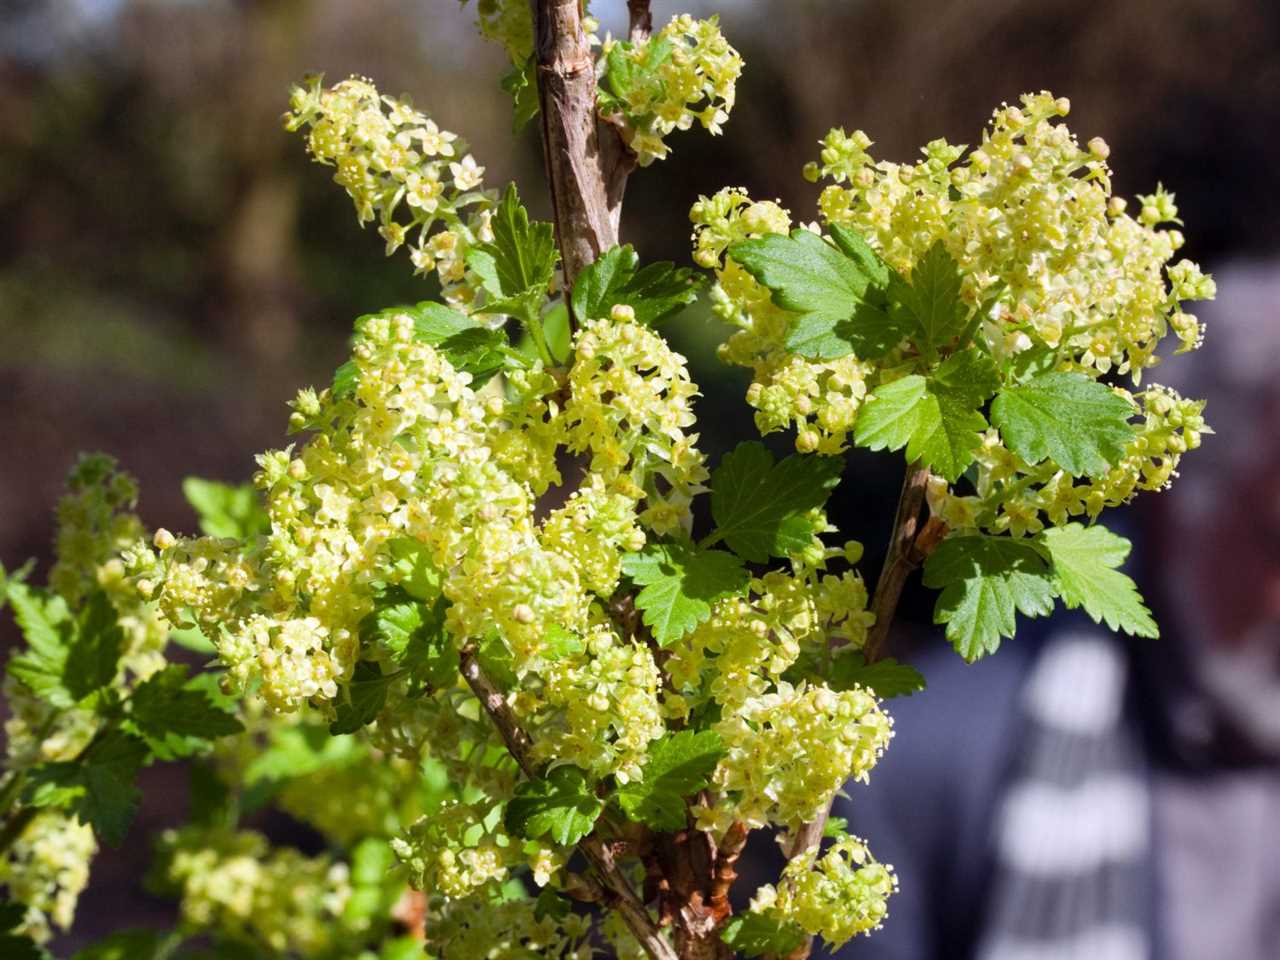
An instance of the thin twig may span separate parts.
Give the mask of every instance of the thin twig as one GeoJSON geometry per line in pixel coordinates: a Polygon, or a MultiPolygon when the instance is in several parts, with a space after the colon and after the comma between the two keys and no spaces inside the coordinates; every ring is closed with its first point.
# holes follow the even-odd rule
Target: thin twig
{"type": "MultiPolygon", "coordinates": [[[[582,839],[577,846],[590,865],[604,891],[604,901],[621,915],[634,936],[652,960],[680,960],[652,919],[617,863],[610,846],[594,833],[582,839]]],[[[520,725],[517,717],[504,696],[480,666],[475,646],[468,644],[460,651],[460,667],[463,676],[501,736],[511,755],[527,778],[536,779],[541,771],[532,756],[532,740],[520,725]]]]}
{"type": "Polygon", "coordinates": [[[913,465],[908,468],[901,490],[887,557],[873,596],[871,610],[877,618],[868,633],[864,654],[868,663],[878,659],[886,644],[903,588],[908,577],[919,566],[920,560],[913,547],[919,528],[921,511],[930,474],[927,467],[913,465]]]}

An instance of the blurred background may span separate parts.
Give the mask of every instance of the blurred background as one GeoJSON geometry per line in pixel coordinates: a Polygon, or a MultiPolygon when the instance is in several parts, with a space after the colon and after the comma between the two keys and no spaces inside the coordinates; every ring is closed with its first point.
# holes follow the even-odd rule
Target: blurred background
{"type": "MultiPolygon", "coordinates": [[[[535,215],[548,212],[534,128],[512,140],[509,99],[498,87],[505,56],[473,33],[471,10],[441,0],[0,0],[0,560],[10,569],[31,556],[45,560],[62,479],[79,450],[109,451],[142,481],[141,513],[150,526],[195,527],[178,485],[190,473],[231,482],[249,478],[253,453],[283,444],[287,402],[301,385],[328,383],[356,315],[433,295],[401,255],[386,261],[377,236],[359,229],[347,198],[280,125],[289,83],[309,71],[369,74],[385,92],[406,92],[441,125],[467,138],[492,187],[515,177],[535,215]]],[[[1210,270],[1274,255],[1280,245],[1280,192],[1273,181],[1280,142],[1280,5],[1267,0],[751,0],[659,3],[656,20],[684,10],[721,13],[725,33],[747,59],[736,108],[723,136],[677,135],[672,159],[636,174],[629,187],[622,231],[644,257],[688,263],[688,208],[699,194],[741,184],[756,198],[778,198],[799,219],[812,219],[817,190],[798,175],[829,126],[861,127],[875,140],[877,157],[905,161],[932,137],[973,144],[996,104],[1044,87],[1073,101],[1069,123],[1083,140],[1100,135],[1110,144],[1116,192],[1129,197],[1161,183],[1176,192],[1188,242],[1183,252],[1210,270]]],[[[724,334],[705,310],[693,308],[667,327],[703,388],[704,447],[713,455],[755,434],[738,373],[718,364],[712,351],[724,334]]],[[[877,569],[900,476],[893,465],[854,455],[833,520],[868,543],[868,576],[877,569]]],[[[130,887],[147,852],[140,848],[102,858],[79,919],[86,937],[161,910],[130,887]]],[[[135,836],[171,818],[176,801],[152,796],[135,836]]],[[[911,594],[904,617],[924,637],[931,600],[911,594]]],[[[622,0],[598,0],[595,11],[616,33],[623,25],[622,0]]],[[[1210,337],[1231,337],[1225,321],[1210,337]]]]}

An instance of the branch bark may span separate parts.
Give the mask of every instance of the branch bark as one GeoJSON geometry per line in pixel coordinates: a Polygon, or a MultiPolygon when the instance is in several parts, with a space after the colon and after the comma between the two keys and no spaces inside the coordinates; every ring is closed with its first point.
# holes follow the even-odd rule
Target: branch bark
{"type": "MultiPolygon", "coordinates": [[[[621,915],[634,936],[652,960],[679,960],[678,956],[652,919],[617,863],[611,847],[593,832],[578,843],[578,848],[591,867],[604,892],[603,901],[621,915]]],[[[460,668],[463,676],[501,736],[511,755],[527,778],[536,779],[541,772],[532,757],[532,740],[519,723],[506,698],[480,667],[475,645],[467,644],[460,653],[460,668]]]]}
{"type": "MultiPolygon", "coordinates": [[[[864,654],[868,663],[878,659],[885,647],[905,582],[910,575],[923,561],[925,544],[917,545],[917,537],[928,532],[929,551],[946,531],[937,524],[926,524],[924,531],[920,527],[920,518],[930,473],[928,468],[914,464],[908,467],[901,489],[887,556],[872,598],[871,609],[877,618],[868,633],[864,654]]],[[[821,841],[830,813],[829,804],[815,820],[804,824],[789,841],[785,850],[789,857],[795,857],[817,847],[821,841]]],[[[807,942],[787,956],[786,960],[807,960],[812,950],[812,937],[807,942]]]]}
{"type": "Polygon", "coordinates": [[[617,242],[622,196],[622,189],[609,189],[617,162],[613,149],[602,150],[603,135],[617,137],[613,130],[601,131],[596,109],[596,80],[593,56],[582,27],[580,0],[532,0],[535,20],[535,46],[544,160],[564,269],[564,288],[568,292],[579,272],[617,242]]]}
{"type": "Polygon", "coordinates": [[[868,663],[878,659],[884,649],[905,582],[911,573],[920,565],[921,559],[914,547],[920,524],[920,517],[930,472],[926,467],[913,465],[908,468],[901,490],[887,557],[873,596],[871,608],[877,619],[869,631],[864,653],[868,663]]]}
{"type": "Polygon", "coordinates": [[[629,26],[629,34],[628,38],[631,43],[639,43],[648,40],[652,33],[652,16],[650,0],[628,0],[629,26]]]}

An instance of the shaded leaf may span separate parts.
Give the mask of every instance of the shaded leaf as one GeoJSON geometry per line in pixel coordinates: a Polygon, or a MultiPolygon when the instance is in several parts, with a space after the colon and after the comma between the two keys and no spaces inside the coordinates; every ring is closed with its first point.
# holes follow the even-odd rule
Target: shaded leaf
{"type": "Polygon", "coordinates": [[[804,930],[792,921],[779,919],[769,915],[751,912],[734,916],[726,923],[720,938],[743,957],[758,957],[769,953],[784,957],[802,945],[807,940],[804,930]]]}
{"type": "Polygon", "coordinates": [[[91,827],[100,840],[115,848],[122,842],[138,805],[140,793],[134,783],[137,772],[148,757],[147,745],[135,736],[119,731],[106,734],[89,748],[83,757],[75,761],[45,763],[31,769],[28,787],[28,802],[37,807],[67,808],[83,823],[91,827]]]}
{"type": "Polygon", "coordinates": [[[234,714],[211,700],[198,683],[187,679],[187,666],[179,664],[171,664],[136,687],[127,702],[128,718],[131,729],[145,740],[154,754],[164,760],[190,756],[208,746],[208,741],[242,732],[243,727],[234,714]]]}
{"type": "Polygon", "coordinates": [[[589,833],[604,807],[604,801],[596,796],[583,771],[571,764],[554,768],[543,778],[519,784],[506,808],[504,823],[509,832],[532,840],[547,836],[557,843],[565,845],[575,844],[589,833]]]}
{"type": "Polygon", "coordinates": [[[638,256],[630,245],[612,247],[584,269],[575,281],[572,297],[574,314],[580,322],[590,319],[609,317],[613,307],[620,304],[633,307],[638,324],[651,325],[678,311],[696,300],[702,281],[691,269],[677,268],[670,262],[662,261],[638,269],[638,256]]]}
{"type": "Polygon", "coordinates": [[[709,779],[725,750],[719,735],[711,730],[697,731],[684,730],[665,736],[651,745],[641,780],[630,782],[619,787],[616,793],[618,803],[629,818],[661,831],[676,831],[688,826],[685,798],[709,786],[709,779]]]}
{"type": "Polygon", "coordinates": [[[856,685],[870,689],[877,696],[885,699],[903,695],[909,695],[925,689],[925,678],[914,668],[889,657],[879,659],[872,663],[867,663],[862,651],[846,649],[838,652],[833,658],[831,668],[827,676],[828,685],[837,690],[846,690],[856,685]]]}
{"type": "Polygon", "coordinates": [[[337,716],[329,726],[329,733],[335,736],[353,733],[375,720],[385,705],[390,684],[397,678],[398,674],[384,674],[377,663],[362,660],[356,663],[351,680],[345,685],[336,705],[337,716]]]}
{"type": "Polygon", "coordinates": [[[831,491],[838,483],[844,467],[843,458],[791,455],[776,463],[773,456],[759,441],[743,442],[723,458],[712,476],[711,508],[718,534],[738,555],[751,562],[764,562],[771,556],[784,557],[808,547],[814,535],[814,523],[805,515],[825,503],[831,491]]]}
{"type": "Polygon", "coordinates": [[[200,528],[206,535],[244,540],[270,531],[270,522],[254,487],[250,484],[232,485],[191,476],[182,481],[183,495],[197,513],[200,528]]]}

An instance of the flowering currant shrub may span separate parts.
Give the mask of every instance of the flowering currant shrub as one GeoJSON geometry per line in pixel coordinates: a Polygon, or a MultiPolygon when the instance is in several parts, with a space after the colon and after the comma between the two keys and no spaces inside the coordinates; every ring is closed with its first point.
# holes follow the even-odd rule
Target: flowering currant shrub
{"type": "Polygon", "coordinates": [[[0,580],[0,592],[25,639],[7,665],[6,771],[0,785],[0,954],[47,958],[50,937],[68,929],[99,844],[120,845],[140,799],[135,777],[145,765],[185,760],[193,778],[189,820],[160,837],[150,886],[180,904],[173,931],[123,931],[77,957],[457,958],[807,956],[815,936],[835,947],[882,924],[898,883],[891,868],[826,813],[844,783],[868,778],[893,735],[887,700],[924,686],[915,670],[881,655],[900,589],[916,568],[937,595],[935,619],[960,656],[977,660],[1060,602],[1118,630],[1154,638],[1157,628],[1122,565],[1130,545],[1096,521],[1105,509],[1167,486],[1206,430],[1199,403],[1144,380],[1170,333],[1183,353],[1199,345],[1201,328],[1182,303],[1213,296],[1213,281],[1184,259],[1173,196],[1161,189],[1130,204],[1112,195],[1106,143],[1080,144],[1064,122],[1070,103],[1043,92],[997,109],[975,148],[931,141],[914,164],[874,160],[867,134],[833,129],[804,175],[825,182],[811,223],[733,186],[693,205],[693,267],[644,263],[616,238],[616,206],[592,208],[587,161],[614,158],[602,181],[669,157],[674,132],[726,122],[743,62],[712,21],[680,16],[654,32],[645,2],[632,2],[629,39],[600,38],[575,1],[479,0],[478,28],[508,51],[517,122],[541,122],[557,221],[532,222],[513,184],[493,190],[460,138],[364,78],[296,86],[285,120],[396,254],[439,283],[439,298],[362,317],[330,385],[300,391],[287,419],[288,445],[259,455],[252,487],[187,481],[200,532],[148,531],[136,513],[137,485],[108,456],[86,456],[74,468],[57,515],[56,560],[42,587],[27,567],[0,580]],[[700,295],[732,329],[720,357],[752,371],[746,399],[761,433],[791,431],[795,452],[779,459],[759,442],[744,443],[712,465],[698,448],[695,383],[660,331],[700,295]],[[824,509],[855,445],[900,458],[906,473],[886,566],[868,591],[856,542],[841,542],[824,509]],[[789,860],[775,881],[731,900],[736,863],[752,831],[774,834],[789,860]],[[587,116],[598,150],[561,160],[573,104],[563,50],[589,51],[587,116]],[[308,825],[327,841],[315,856],[273,843],[240,822],[268,804],[308,825]],[[581,217],[560,204],[573,189],[584,198],[581,217]]]}

